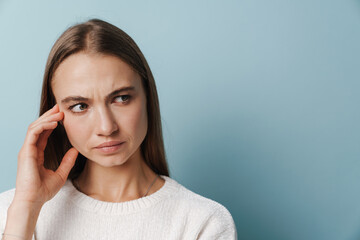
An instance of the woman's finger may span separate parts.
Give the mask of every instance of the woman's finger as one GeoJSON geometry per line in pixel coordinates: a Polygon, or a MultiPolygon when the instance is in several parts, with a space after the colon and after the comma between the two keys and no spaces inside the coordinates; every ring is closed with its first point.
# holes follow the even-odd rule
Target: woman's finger
{"type": "Polygon", "coordinates": [[[71,170],[75,163],[76,159],[78,155],[78,151],[74,148],[72,148],[68,150],[64,156],[59,167],[58,168],[55,173],[57,173],[63,181],[64,182],[65,182],[71,170]]]}
{"type": "MultiPolygon", "coordinates": [[[[40,151],[44,151],[47,144],[47,141],[49,137],[54,129],[49,129],[51,130],[47,130],[40,134],[37,144],[38,147],[40,151]]],[[[63,115],[62,111],[51,116],[47,119],[45,120],[48,121],[52,122],[55,121],[59,121],[63,119],[63,115]]]]}
{"type": "Polygon", "coordinates": [[[55,104],[53,107],[40,116],[40,118],[43,117],[45,117],[52,114],[53,113],[57,113],[55,112],[59,111],[59,107],[58,104],[55,104]]]}
{"type": "Polygon", "coordinates": [[[31,124],[30,124],[29,128],[34,128],[41,124],[45,122],[50,122],[59,121],[63,119],[64,117],[64,113],[62,112],[58,112],[56,113],[55,113],[44,118],[40,118],[35,121],[31,124]]]}
{"type": "Polygon", "coordinates": [[[46,130],[52,130],[56,128],[58,123],[56,122],[46,122],[42,124],[37,126],[37,127],[29,129],[29,130],[25,138],[25,140],[24,145],[28,145],[37,146],[37,142],[41,133],[46,130]]]}
{"type": "Polygon", "coordinates": [[[45,130],[42,134],[41,133],[37,142],[38,149],[43,152],[45,150],[47,143],[47,141],[53,130],[54,129],[49,129],[51,130],[45,130]]]}

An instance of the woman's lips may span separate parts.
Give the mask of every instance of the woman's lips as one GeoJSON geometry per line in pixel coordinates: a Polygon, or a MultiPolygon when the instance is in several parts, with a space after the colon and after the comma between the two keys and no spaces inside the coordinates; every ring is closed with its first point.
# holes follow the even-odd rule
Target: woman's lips
{"type": "Polygon", "coordinates": [[[123,142],[119,141],[107,141],[109,142],[105,142],[95,147],[95,148],[108,147],[121,144],[123,142]]]}
{"type": "Polygon", "coordinates": [[[97,150],[103,153],[111,153],[115,152],[123,146],[124,142],[116,141],[112,141],[110,142],[106,142],[101,144],[94,148],[97,150]]]}

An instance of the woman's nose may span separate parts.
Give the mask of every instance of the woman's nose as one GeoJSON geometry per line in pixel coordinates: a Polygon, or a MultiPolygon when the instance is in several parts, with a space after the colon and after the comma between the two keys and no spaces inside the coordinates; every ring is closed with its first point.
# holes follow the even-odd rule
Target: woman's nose
{"type": "Polygon", "coordinates": [[[118,125],[117,125],[115,117],[109,108],[107,108],[103,107],[105,108],[100,108],[97,112],[97,117],[95,121],[96,134],[102,136],[109,136],[111,135],[118,130],[118,125]]]}

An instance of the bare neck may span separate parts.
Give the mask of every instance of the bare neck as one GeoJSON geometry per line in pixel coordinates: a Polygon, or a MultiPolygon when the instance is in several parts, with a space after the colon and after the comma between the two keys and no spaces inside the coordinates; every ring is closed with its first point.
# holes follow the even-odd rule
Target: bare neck
{"type": "Polygon", "coordinates": [[[162,187],[165,181],[160,178],[156,178],[157,174],[152,171],[144,161],[142,158],[132,158],[122,165],[111,167],[104,167],[90,160],[87,160],[85,167],[83,171],[78,178],[73,181],[76,188],[80,191],[89,196],[102,201],[113,202],[122,202],[134,200],[143,197],[146,192],[149,189],[147,196],[155,192],[162,187]],[[148,188],[153,183],[150,189],[148,188]]]}

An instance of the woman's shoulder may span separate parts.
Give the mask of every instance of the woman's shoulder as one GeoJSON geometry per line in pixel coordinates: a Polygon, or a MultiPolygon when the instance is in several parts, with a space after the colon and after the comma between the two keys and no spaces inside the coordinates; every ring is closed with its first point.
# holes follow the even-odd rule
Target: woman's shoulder
{"type": "Polygon", "coordinates": [[[182,214],[186,214],[188,219],[193,219],[193,221],[198,223],[202,222],[201,231],[199,234],[200,239],[212,239],[216,236],[221,237],[218,239],[236,239],[237,235],[235,223],[233,218],[230,212],[225,206],[218,202],[214,200],[201,195],[191,190],[180,184],[175,181],[176,184],[179,184],[179,190],[177,194],[173,196],[172,201],[174,201],[174,205],[182,210],[182,214]],[[227,236],[224,238],[222,237],[227,236]]]}
{"type": "Polygon", "coordinates": [[[10,205],[13,199],[15,192],[15,188],[11,188],[13,189],[10,189],[0,193],[0,209],[6,208],[6,211],[7,209],[10,205]]]}
{"type": "Polygon", "coordinates": [[[221,223],[225,223],[230,226],[234,224],[234,221],[230,212],[223,204],[212,199],[206,197],[194,192],[183,186],[180,189],[179,193],[180,199],[178,200],[191,209],[192,213],[198,215],[203,215],[208,218],[221,223]]]}
{"type": "Polygon", "coordinates": [[[6,219],[7,211],[13,199],[15,192],[15,188],[8,190],[0,193],[0,220],[3,220],[5,217],[6,219]]]}
{"type": "Polygon", "coordinates": [[[4,230],[7,216],[7,212],[10,205],[13,199],[15,191],[15,188],[8,190],[0,193],[0,231],[2,231],[4,230]]]}
{"type": "Polygon", "coordinates": [[[212,199],[208,198],[193,191],[189,189],[175,180],[171,178],[170,181],[172,181],[179,185],[179,189],[177,195],[175,196],[174,197],[183,204],[190,205],[194,207],[197,207],[201,209],[211,210],[211,212],[217,211],[219,212],[223,212],[227,214],[231,214],[230,213],[225,206],[218,202],[212,199]]]}
{"type": "Polygon", "coordinates": [[[201,209],[209,209],[213,211],[215,210],[217,211],[228,212],[228,211],[225,206],[218,202],[214,200],[199,194],[193,191],[182,185],[181,185],[178,196],[185,204],[192,205],[201,209]]]}
{"type": "Polygon", "coordinates": [[[193,211],[197,211],[197,212],[209,215],[213,215],[215,217],[223,218],[223,220],[228,220],[232,219],[231,213],[229,211],[225,206],[218,202],[212,199],[206,197],[194,192],[183,186],[180,188],[179,195],[180,199],[178,200],[180,201],[184,204],[189,206],[193,211]]]}

